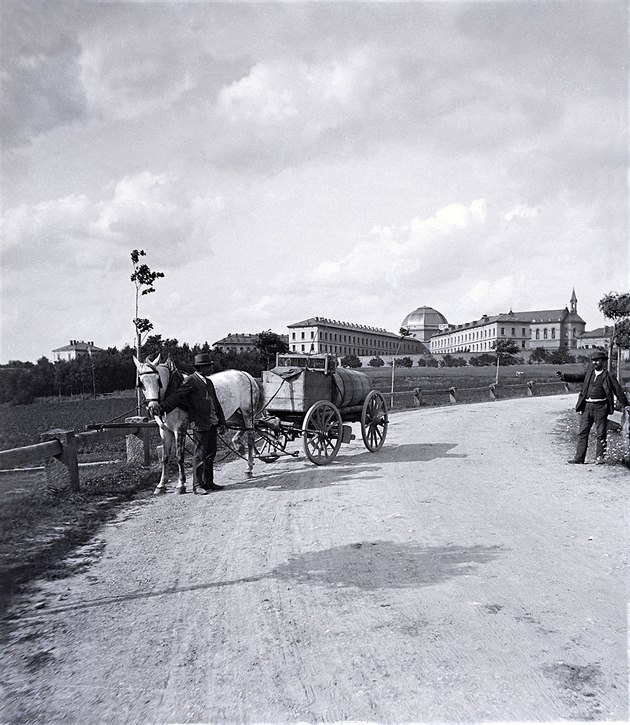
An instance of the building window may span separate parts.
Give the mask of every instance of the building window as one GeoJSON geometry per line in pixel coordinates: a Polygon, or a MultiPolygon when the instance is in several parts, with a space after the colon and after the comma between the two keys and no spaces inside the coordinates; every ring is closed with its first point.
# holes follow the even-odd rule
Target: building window
{"type": "Polygon", "coordinates": [[[305,346],[303,343],[301,346],[301,351],[304,352],[305,350],[305,346]]]}
{"type": "Polygon", "coordinates": [[[503,327],[501,327],[501,335],[504,336],[505,334],[505,328],[503,327]]]}
{"type": "Polygon", "coordinates": [[[314,339],[315,334],[314,331],[311,331],[310,335],[311,339],[314,339]]]}
{"type": "Polygon", "coordinates": [[[511,336],[515,336],[515,328],[511,328],[511,336]]]}
{"type": "Polygon", "coordinates": [[[296,334],[294,331],[292,334],[292,340],[295,340],[296,338],[296,334]]]}
{"type": "Polygon", "coordinates": [[[551,338],[554,339],[555,339],[556,335],[556,331],[555,328],[552,328],[551,333],[551,338]]]}
{"type": "Polygon", "coordinates": [[[522,336],[525,337],[526,335],[526,328],[522,328],[522,336]]]}
{"type": "Polygon", "coordinates": [[[548,329],[546,328],[545,327],[543,333],[544,339],[548,339],[548,329]]]}
{"type": "Polygon", "coordinates": [[[540,338],[540,329],[536,329],[536,333],[535,334],[536,340],[539,340],[540,338]]]}
{"type": "MultiPolygon", "coordinates": [[[[305,333],[303,330],[301,333],[301,339],[304,340],[305,338],[305,333]]],[[[304,349],[303,345],[302,348],[303,349],[304,349]]]]}

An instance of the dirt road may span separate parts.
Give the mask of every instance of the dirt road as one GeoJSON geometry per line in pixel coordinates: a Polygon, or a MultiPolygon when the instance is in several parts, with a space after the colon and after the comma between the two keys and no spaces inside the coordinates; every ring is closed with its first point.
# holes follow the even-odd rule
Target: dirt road
{"type": "Polygon", "coordinates": [[[243,462],[228,463],[217,478],[228,489],[205,497],[169,495],[134,504],[68,563],[68,577],[41,583],[28,599],[16,606],[13,644],[3,655],[3,722],[45,723],[300,722],[355,720],[372,722],[626,720],[628,714],[626,640],[627,468],[565,464],[572,450],[558,433],[563,414],[573,406],[574,395],[409,411],[393,414],[386,445],[378,455],[368,453],[359,440],[343,448],[334,464],[318,469],[303,457],[256,465],[256,478],[245,481],[243,462]]]}

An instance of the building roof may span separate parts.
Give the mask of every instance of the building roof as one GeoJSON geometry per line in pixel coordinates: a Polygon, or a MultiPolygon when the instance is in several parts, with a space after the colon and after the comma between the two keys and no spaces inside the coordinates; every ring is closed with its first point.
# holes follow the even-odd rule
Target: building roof
{"type": "Polygon", "coordinates": [[[228,333],[227,336],[213,343],[213,345],[222,344],[254,344],[257,335],[248,333],[228,333]]]}
{"type": "Polygon", "coordinates": [[[102,349],[94,345],[93,342],[87,342],[75,340],[71,340],[69,345],[63,346],[55,349],[51,352],[74,351],[87,351],[88,349],[92,351],[102,351],[102,349]]]}
{"type": "Polygon", "coordinates": [[[529,324],[530,320],[522,316],[522,313],[514,313],[510,311],[509,313],[503,313],[493,316],[483,315],[479,320],[475,320],[470,322],[457,325],[449,325],[447,329],[432,336],[437,337],[443,335],[449,335],[455,332],[473,329],[491,324],[498,323],[529,324]]]}
{"type": "Polygon", "coordinates": [[[420,306],[406,316],[402,322],[401,327],[410,329],[417,328],[437,327],[447,325],[448,322],[444,315],[432,307],[426,306],[420,306]]]}
{"type": "Polygon", "coordinates": [[[591,331],[586,331],[578,338],[582,340],[585,339],[606,338],[610,338],[613,334],[614,330],[613,326],[606,326],[598,328],[591,331]]]}
{"type": "MultiPolygon", "coordinates": [[[[258,334],[250,333],[228,333],[227,336],[211,344],[214,346],[223,344],[226,345],[251,344],[255,344],[258,334]]],[[[284,334],[280,334],[279,337],[288,342],[288,335],[284,334]]]]}
{"type": "Polygon", "coordinates": [[[525,318],[534,323],[547,322],[553,322],[572,321],[586,323],[576,312],[570,312],[566,307],[562,309],[542,310],[518,312],[515,314],[525,318]]]}
{"type": "Polygon", "coordinates": [[[335,320],[323,317],[312,317],[305,320],[287,325],[288,328],[311,327],[323,326],[349,330],[376,333],[383,335],[391,335],[397,338],[401,336],[387,331],[383,328],[381,328],[335,320]]]}

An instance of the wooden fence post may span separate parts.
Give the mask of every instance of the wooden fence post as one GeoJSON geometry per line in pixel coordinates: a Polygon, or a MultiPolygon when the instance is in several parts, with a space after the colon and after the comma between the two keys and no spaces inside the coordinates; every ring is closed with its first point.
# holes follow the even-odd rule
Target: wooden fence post
{"type": "Polygon", "coordinates": [[[78,492],[80,488],[76,440],[74,430],[52,429],[41,434],[40,441],[44,442],[57,439],[62,447],[62,451],[59,455],[52,458],[47,458],[45,462],[46,487],[57,489],[67,489],[72,492],[78,492]]]}
{"type": "MultiPolygon", "coordinates": [[[[149,429],[145,427],[139,426],[136,433],[130,434],[126,436],[126,445],[127,463],[144,465],[148,465],[150,460],[149,439],[149,429]]],[[[146,418],[141,416],[136,416],[124,419],[126,423],[137,423],[146,422],[146,418]]]]}
{"type": "Polygon", "coordinates": [[[449,395],[449,402],[452,404],[457,403],[456,394],[456,387],[452,387],[448,389],[449,395]]]}

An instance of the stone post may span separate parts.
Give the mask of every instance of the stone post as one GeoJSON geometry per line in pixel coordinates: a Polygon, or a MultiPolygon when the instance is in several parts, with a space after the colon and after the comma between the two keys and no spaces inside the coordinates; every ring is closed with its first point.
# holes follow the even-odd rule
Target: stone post
{"type": "Polygon", "coordinates": [[[531,380],[527,382],[527,396],[534,396],[534,382],[535,381],[531,380]]]}
{"type": "Polygon", "coordinates": [[[422,390],[419,388],[415,388],[414,391],[415,404],[417,408],[418,407],[422,406],[423,402],[422,394],[422,390]]]}
{"type": "Polygon", "coordinates": [[[449,401],[452,405],[453,404],[457,403],[456,394],[456,388],[454,387],[450,387],[448,393],[449,391],[449,401]]]}
{"type": "MultiPolygon", "coordinates": [[[[137,433],[133,433],[126,436],[126,445],[127,463],[144,465],[148,465],[150,460],[149,439],[149,428],[145,427],[138,427],[137,433]]],[[[147,417],[135,416],[125,419],[125,423],[140,423],[147,422],[147,417]]]]}
{"type": "Polygon", "coordinates": [[[490,397],[491,400],[495,400],[497,399],[496,392],[496,383],[495,385],[494,383],[489,385],[489,389],[490,397]]]}
{"type": "Polygon", "coordinates": [[[51,489],[66,489],[72,492],[78,492],[80,488],[76,440],[74,430],[52,429],[41,434],[40,441],[44,442],[57,439],[62,447],[62,451],[58,456],[46,459],[45,466],[46,486],[51,489]]]}

